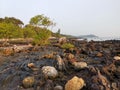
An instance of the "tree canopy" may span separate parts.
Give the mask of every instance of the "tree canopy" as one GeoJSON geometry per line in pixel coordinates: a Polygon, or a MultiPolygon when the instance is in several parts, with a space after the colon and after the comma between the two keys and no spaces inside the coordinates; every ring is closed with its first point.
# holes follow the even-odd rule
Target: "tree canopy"
{"type": "Polygon", "coordinates": [[[33,43],[36,44],[42,45],[48,43],[48,39],[52,34],[52,33],[48,28],[49,26],[53,26],[56,24],[52,22],[54,21],[49,20],[51,19],[47,17],[42,14],[43,15],[37,15],[31,18],[29,23],[31,24],[26,25],[23,27],[20,26],[25,24],[20,20],[13,17],[10,17],[0,18],[0,38],[8,39],[13,38],[31,38],[33,39],[33,43]]]}
{"type": "Polygon", "coordinates": [[[4,22],[7,23],[11,23],[18,26],[24,25],[24,23],[20,20],[13,17],[6,17],[4,18],[0,18],[0,23],[4,22]]]}
{"type": "Polygon", "coordinates": [[[50,20],[51,19],[47,17],[42,14],[43,15],[37,15],[31,18],[29,23],[32,25],[40,27],[49,28],[47,27],[52,26],[56,24],[54,22],[50,20]]]}
{"type": "Polygon", "coordinates": [[[22,37],[22,33],[20,29],[21,29],[21,28],[17,26],[12,23],[8,23],[4,22],[2,23],[0,23],[0,38],[4,38],[8,39],[13,38],[17,38],[22,37]]]}

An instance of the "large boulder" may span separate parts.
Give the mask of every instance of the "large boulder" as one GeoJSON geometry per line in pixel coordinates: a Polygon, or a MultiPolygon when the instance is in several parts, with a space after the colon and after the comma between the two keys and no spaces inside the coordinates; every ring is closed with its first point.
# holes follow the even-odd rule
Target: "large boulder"
{"type": "Polygon", "coordinates": [[[84,80],[83,79],[76,76],[75,76],[65,84],[65,90],[78,90],[82,89],[85,84],[84,80]]]}

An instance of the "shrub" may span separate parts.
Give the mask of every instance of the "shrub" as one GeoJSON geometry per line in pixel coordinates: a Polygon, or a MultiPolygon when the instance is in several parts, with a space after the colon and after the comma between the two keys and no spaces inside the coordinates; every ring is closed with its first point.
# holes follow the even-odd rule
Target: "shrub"
{"type": "Polygon", "coordinates": [[[36,34],[37,34],[34,38],[34,43],[38,45],[44,45],[49,43],[48,40],[48,39],[51,35],[51,31],[50,31],[46,29],[40,28],[36,30],[36,34]]]}
{"type": "Polygon", "coordinates": [[[74,48],[74,45],[70,43],[66,43],[62,45],[61,48],[65,49],[69,49],[74,48]]]}

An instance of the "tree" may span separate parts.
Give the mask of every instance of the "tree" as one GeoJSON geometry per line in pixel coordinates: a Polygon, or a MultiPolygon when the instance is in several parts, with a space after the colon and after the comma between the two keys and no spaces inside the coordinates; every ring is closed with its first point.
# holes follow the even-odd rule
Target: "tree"
{"type": "Polygon", "coordinates": [[[54,22],[50,20],[51,19],[47,17],[42,14],[43,15],[37,15],[31,18],[29,23],[34,26],[40,27],[47,28],[50,26],[52,26],[56,24],[54,22]]]}
{"type": "Polygon", "coordinates": [[[7,23],[11,23],[20,27],[21,26],[25,24],[20,20],[13,17],[6,17],[4,18],[0,18],[0,23],[4,22],[7,23]]]}
{"type": "Polygon", "coordinates": [[[59,37],[60,37],[60,29],[58,29],[57,33],[56,31],[56,36],[59,37]]]}
{"type": "Polygon", "coordinates": [[[11,23],[10,23],[2,22],[4,23],[0,23],[0,38],[10,39],[11,38],[17,38],[22,37],[22,31],[20,30],[21,28],[11,23]]]}
{"type": "Polygon", "coordinates": [[[23,29],[23,37],[26,38],[33,38],[37,35],[35,30],[34,29],[35,27],[30,25],[26,25],[23,29]]]}
{"type": "Polygon", "coordinates": [[[36,33],[37,34],[34,38],[35,45],[36,44],[43,45],[48,43],[48,39],[51,35],[51,31],[47,29],[43,28],[37,28],[36,33]]]}
{"type": "Polygon", "coordinates": [[[42,28],[31,25],[27,25],[23,28],[23,32],[24,38],[33,38],[33,43],[37,45],[43,45],[48,43],[48,39],[51,35],[51,31],[45,28],[42,28]]]}

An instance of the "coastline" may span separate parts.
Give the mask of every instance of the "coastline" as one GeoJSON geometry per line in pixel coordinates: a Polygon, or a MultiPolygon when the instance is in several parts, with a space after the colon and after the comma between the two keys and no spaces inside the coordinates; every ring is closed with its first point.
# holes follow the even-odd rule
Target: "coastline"
{"type": "Polygon", "coordinates": [[[6,55],[2,55],[0,59],[4,61],[0,66],[0,88],[4,90],[12,89],[27,90],[27,89],[32,90],[39,88],[36,90],[43,89],[48,89],[51,87],[46,87],[46,85],[51,85],[52,83],[52,89],[57,85],[61,85],[64,89],[66,84],[72,77],[76,76],[83,79],[85,82],[86,86],[85,86],[80,90],[100,90],[100,87],[105,88],[103,89],[109,88],[109,90],[112,90],[116,88],[120,89],[120,82],[119,84],[120,78],[119,76],[120,72],[119,70],[120,66],[120,60],[116,60],[115,61],[114,56],[119,56],[120,58],[120,41],[118,40],[110,40],[106,41],[101,41],[97,42],[95,41],[87,42],[79,41],[70,42],[75,45],[75,48],[71,49],[63,49],[53,45],[39,46],[36,47],[34,46],[27,48],[25,48],[17,52],[10,54],[6,55]],[[42,80],[44,76],[42,76],[41,69],[42,67],[47,65],[48,66],[52,66],[56,68],[59,74],[55,79],[47,78],[49,79],[42,80]],[[35,78],[35,81],[38,82],[33,84],[32,87],[26,88],[25,89],[22,83],[22,80],[28,76],[32,76],[35,78]],[[65,64],[66,66],[66,70],[62,70],[62,71],[57,67],[56,66],[57,64],[54,55],[58,54],[63,60],[67,60],[65,64]],[[78,69],[74,66],[73,62],[86,62],[88,66],[82,69],[78,69]],[[32,68],[27,66],[32,62],[35,66],[32,68]],[[105,78],[106,78],[106,85],[104,82],[100,82],[105,78]],[[67,54],[68,55],[73,55],[68,58],[67,54]],[[42,86],[40,82],[44,83],[42,86]],[[110,86],[108,88],[107,84],[108,85],[110,86]],[[73,57],[75,58],[70,58],[73,57]],[[99,73],[97,72],[100,71],[99,73]]]}

